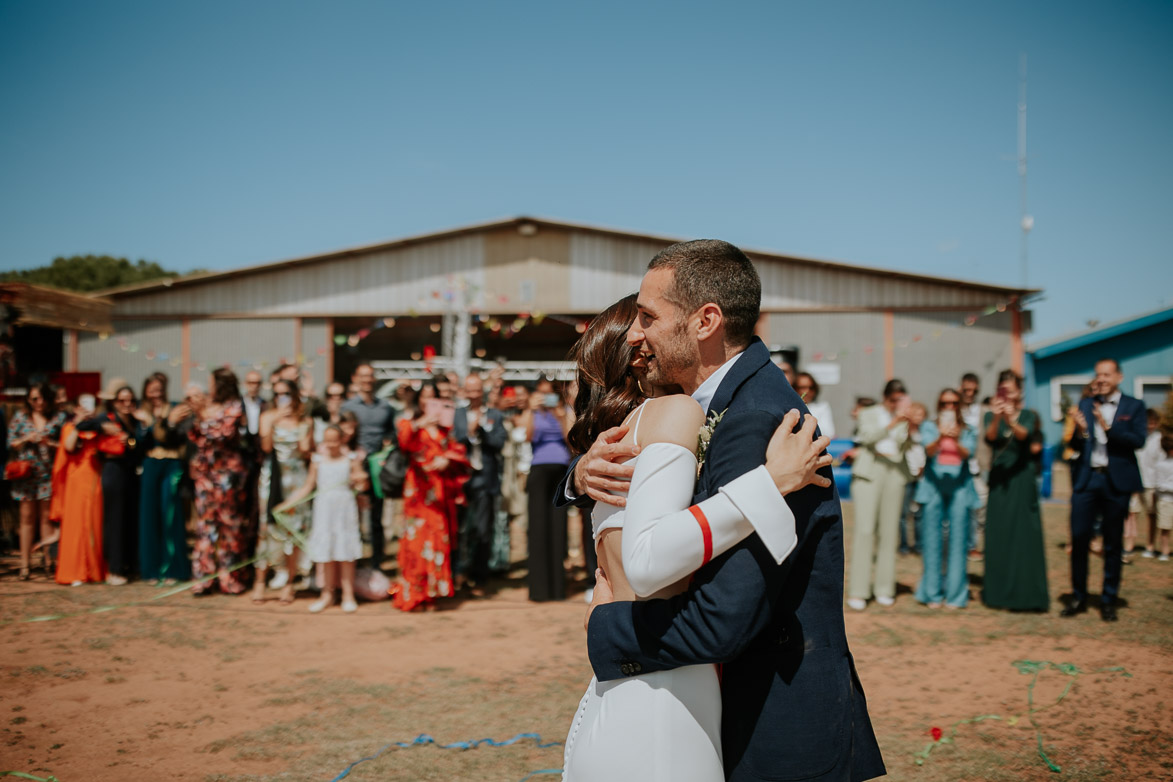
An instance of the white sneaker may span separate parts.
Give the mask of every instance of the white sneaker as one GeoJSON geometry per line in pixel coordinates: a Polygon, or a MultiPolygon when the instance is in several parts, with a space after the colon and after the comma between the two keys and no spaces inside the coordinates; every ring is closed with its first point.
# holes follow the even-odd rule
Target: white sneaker
{"type": "Polygon", "coordinates": [[[1167,562],[1170,560],[1170,556],[1165,554],[1163,554],[1158,557],[1158,561],[1163,562],[1167,562]]]}
{"type": "Polygon", "coordinates": [[[332,596],[328,595],[318,599],[309,605],[308,611],[315,614],[323,611],[333,604],[332,596]]]}
{"type": "Polygon", "coordinates": [[[1142,558],[1155,558],[1157,555],[1155,551],[1146,549],[1142,554],[1142,558]]]}
{"type": "Polygon", "coordinates": [[[856,611],[864,611],[867,605],[867,601],[859,598],[849,598],[846,602],[848,607],[856,611]]]}
{"type": "Polygon", "coordinates": [[[584,593],[584,602],[589,605],[593,599],[593,588],[588,588],[584,593]]]}
{"type": "Polygon", "coordinates": [[[352,600],[343,600],[341,604],[341,608],[343,612],[349,613],[353,613],[357,611],[357,603],[352,600]]]}
{"type": "Polygon", "coordinates": [[[84,582],[79,580],[78,580],[71,582],[71,587],[77,587],[82,586],[84,582]]]}
{"type": "Polygon", "coordinates": [[[269,584],[269,588],[274,589],[279,589],[283,587],[288,583],[289,579],[288,571],[282,568],[275,568],[275,573],[269,584]]]}
{"type": "Polygon", "coordinates": [[[890,607],[895,604],[895,599],[891,597],[881,596],[877,596],[875,599],[878,604],[885,607],[890,607]]]}

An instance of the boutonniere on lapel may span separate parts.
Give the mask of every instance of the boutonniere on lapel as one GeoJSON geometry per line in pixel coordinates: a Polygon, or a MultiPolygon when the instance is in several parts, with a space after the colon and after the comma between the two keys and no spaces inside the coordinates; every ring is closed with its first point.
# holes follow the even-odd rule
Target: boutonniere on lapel
{"type": "Polygon", "coordinates": [[[697,472],[698,478],[706,460],[708,448],[715,429],[722,419],[728,408],[718,413],[714,411],[710,412],[705,424],[700,427],[698,434],[698,438],[696,454],[698,463],[697,472]]]}

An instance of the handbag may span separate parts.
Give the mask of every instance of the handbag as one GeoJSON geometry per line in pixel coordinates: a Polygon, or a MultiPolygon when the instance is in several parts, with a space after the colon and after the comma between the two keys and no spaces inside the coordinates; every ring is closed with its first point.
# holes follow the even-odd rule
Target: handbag
{"type": "Polygon", "coordinates": [[[384,498],[398,499],[403,497],[404,486],[409,464],[407,456],[401,449],[395,448],[387,456],[378,475],[378,483],[384,498]]]}
{"type": "Polygon", "coordinates": [[[33,468],[33,463],[29,460],[14,460],[9,462],[5,465],[4,474],[4,479],[8,481],[17,481],[25,479],[29,477],[33,468]]]}
{"type": "Polygon", "coordinates": [[[116,437],[107,436],[100,439],[98,445],[99,452],[106,456],[113,457],[120,457],[126,454],[127,443],[116,437]]]}
{"type": "MultiPolygon", "coordinates": [[[[383,468],[387,459],[394,449],[389,446],[367,457],[367,467],[369,475],[376,476],[380,476],[383,468]]],[[[385,499],[383,489],[380,481],[376,480],[371,487],[371,489],[375,496],[380,499],[385,499]]]]}

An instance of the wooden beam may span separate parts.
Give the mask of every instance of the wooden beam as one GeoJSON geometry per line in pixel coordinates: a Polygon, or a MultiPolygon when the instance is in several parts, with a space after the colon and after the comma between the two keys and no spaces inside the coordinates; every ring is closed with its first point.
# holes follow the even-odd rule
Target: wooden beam
{"type": "Polygon", "coordinates": [[[110,301],[54,289],[20,283],[2,283],[0,287],[0,301],[14,310],[17,317],[12,321],[16,325],[30,325],[52,328],[81,330],[100,333],[112,331],[111,317],[113,305],[110,301]]]}

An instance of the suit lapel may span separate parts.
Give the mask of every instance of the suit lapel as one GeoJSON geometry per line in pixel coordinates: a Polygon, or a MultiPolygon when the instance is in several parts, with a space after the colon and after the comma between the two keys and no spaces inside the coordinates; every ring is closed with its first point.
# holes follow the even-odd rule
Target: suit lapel
{"type": "Polygon", "coordinates": [[[768,350],[759,337],[754,337],[749,345],[736,361],[721,382],[709,405],[706,415],[711,411],[720,412],[728,408],[734,395],[744,383],[765,365],[769,363],[770,358],[768,350]]]}

